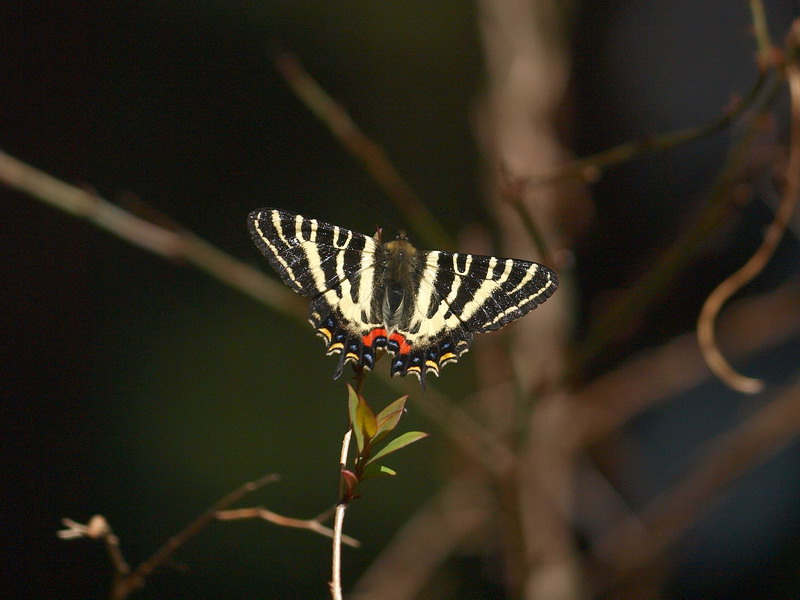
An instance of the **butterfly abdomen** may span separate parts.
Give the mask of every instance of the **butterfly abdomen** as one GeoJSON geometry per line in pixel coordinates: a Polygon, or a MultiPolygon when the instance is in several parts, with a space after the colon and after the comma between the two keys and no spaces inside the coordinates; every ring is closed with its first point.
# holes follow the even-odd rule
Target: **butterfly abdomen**
{"type": "Polygon", "coordinates": [[[380,279],[376,279],[376,295],[382,297],[381,307],[382,311],[381,318],[385,327],[388,331],[407,330],[415,308],[416,291],[419,285],[419,271],[417,264],[419,253],[416,248],[405,239],[398,239],[384,245],[385,255],[385,268],[380,279]]]}

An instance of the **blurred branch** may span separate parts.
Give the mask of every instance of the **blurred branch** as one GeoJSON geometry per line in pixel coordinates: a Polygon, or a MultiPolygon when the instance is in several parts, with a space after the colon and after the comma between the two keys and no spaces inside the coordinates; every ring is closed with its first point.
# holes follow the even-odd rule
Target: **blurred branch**
{"type": "Polygon", "coordinates": [[[423,241],[432,248],[448,250],[453,249],[453,242],[419,197],[414,192],[394,166],[382,147],[368,137],[337,102],[333,100],[319,84],[302,66],[295,56],[286,52],[280,52],[274,60],[279,72],[296,95],[322,122],[326,124],[331,132],[348,151],[362,162],[367,170],[405,217],[423,241]]]}
{"type": "Polygon", "coordinates": [[[578,178],[587,183],[592,183],[598,180],[607,168],[640,158],[650,153],[667,150],[708,137],[726,128],[738,119],[760,96],[767,79],[765,74],[761,73],[743,99],[739,99],[726,108],[720,116],[704,125],[656,135],[643,137],[639,139],[624,143],[595,154],[570,162],[549,173],[531,177],[526,184],[530,186],[548,185],[567,178],[578,178]]]}
{"type": "Polygon", "coordinates": [[[718,437],[703,455],[694,471],[678,485],[658,497],[632,521],[625,521],[596,546],[595,555],[614,570],[616,577],[620,578],[657,558],[670,545],[676,542],[700,517],[708,511],[732,482],[776,454],[795,440],[800,434],[800,383],[795,382],[793,386],[734,429],[718,437]]]}
{"type": "Polygon", "coordinates": [[[531,177],[526,183],[531,186],[550,184],[564,179],[577,177],[588,183],[596,182],[606,168],[639,158],[651,152],[663,151],[713,135],[730,125],[757,101],[767,80],[766,74],[769,69],[775,66],[776,60],[773,47],[769,35],[765,13],[761,0],[750,0],[749,4],[758,51],[757,59],[760,75],[742,100],[733,103],[717,118],[704,125],[653,136],[648,136],[622,144],[587,157],[566,164],[549,173],[531,177]]]}
{"type": "Polygon", "coordinates": [[[81,537],[88,537],[92,539],[103,539],[115,570],[114,581],[110,595],[110,600],[124,600],[134,591],[144,586],[147,577],[170,560],[174,553],[190,539],[202,531],[210,522],[216,518],[218,513],[248,494],[267,484],[278,480],[278,475],[270,474],[255,481],[246,483],[219,500],[181,531],[166,542],[152,555],[131,572],[121,552],[118,539],[102,515],[95,515],[86,526],[65,518],[62,522],[69,528],[58,532],[58,536],[63,539],[75,539],[81,537]]]}
{"type": "Polygon", "coordinates": [[[757,54],[757,62],[759,67],[762,71],[766,71],[774,62],[774,48],[770,36],[765,12],[763,4],[761,0],[750,0],[749,4],[753,26],[753,30],[756,40],[758,49],[757,54]]]}
{"type": "MultiPolygon", "coordinates": [[[[558,126],[569,91],[574,2],[559,0],[481,0],[477,5],[487,82],[480,113],[476,113],[476,136],[489,166],[491,213],[498,224],[503,254],[544,260],[549,249],[565,246],[564,223],[574,215],[576,186],[532,187],[525,183],[532,173],[548,172],[563,162],[566,153],[558,126]]],[[[535,317],[519,322],[508,354],[496,361],[495,373],[512,372],[515,393],[505,399],[488,391],[478,400],[485,418],[501,437],[519,445],[514,469],[488,482],[499,503],[495,525],[502,533],[503,576],[506,596],[513,598],[572,600],[580,598],[583,576],[571,522],[573,454],[563,440],[568,431],[569,417],[564,393],[559,389],[564,376],[566,349],[575,316],[571,286],[565,284],[535,317]],[[505,409],[513,424],[509,429],[498,416],[505,409]]],[[[492,378],[484,377],[482,383],[497,384],[492,378]]],[[[499,357],[487,356],[487,363],[499,357]]]]}
{"type": "Polygon", "coordinates": [[[733,389],[745,393],[757,393],[763,389],[763,381],[740,375],[732,368],[718,348],[715,340],[714,323],[721,308],[728,299],[761,272],[774,253],[784,233],[797,204],[800,193],[800,70],[794,62],[787,66],[786,72],[791,94],[791,128],[789,158],[786,167],[786,186],[776,215],[765,235],[762,243],[754,255],[737,271],[721,283],[707,298],[702,308],[697,325],[697,335],[703,355],[708,365],[717,376],[733,389]]]}
{"type": "MultiPolygon", "coordinates": [[[[647,350],[631,358],[613,370],[590,383],[576,393],[573,399],[580,418],[575,424],[583,446],[592,444],[615,431],[637,415],[652,407],[658,402],[681,393],[700,383],[709,376],[708,368],[701,356],[695,334],[688,333],[673,339],[657,348],[647,350]]],[[[738,300],[730,305],[720,322],[720,337],[726,349],[733,357],[740,359],[784,342],[800,332],[800,281],[791,281],[767,293],[738,300]]]]}
{"type": "Polygon", "coordinates": [[[373,562],[357,583],[350,596],[354,600],[378,599],[383,600],[411,600],[421,597],[425,584],[431,580],[444,562],[471,537],[485,527],[496,508],[495,500],[489,491],[483,478],[473,473],[458,476],[451,479],[407,520],[389,544],[373,562]]]}
{"type": "Polygon", "coordinates": [[[745,163],[752,143],[764,126],[763,115],[770,106],[780,88],[780,81],[776,78],[769,88],[767,96],[760,108],[730,152],[726,163],[718,175],[707,197],[701,214],[660,256],[654,265],[645,271],[639,279],[621,293],[619,297],[591,326],[574,359],[573,374],[578,379],[578,373],[609,346],[630,332],[630,324],[638,322],[654,302],[658,301],[695,257],[716,229],[724,222],[736,200],[733,189],[740,181],[740,172],[745,163]]]}
{"type": "MultiPolygon", "coordinates": [[[[747,124],[743,133],[732,148],[724,165],[707,196],[702,214],[689,228],[663,252],[654,266],[646,271],[638,281],[624,291],[616,301],[592,325],[573,362],[572,371],[575,376],[598,356],[602,350],[628,333],[630,323],[636,323],[653,303],[668,289],[704,245],[705,241],[725,219],[734,200],[733,190],[752,142],[763,126],[762,117],[772,105],[783,85],[782,59],[778,53],[770,50],[768,63],[759,63],[760,75],[744,102],[721,118],[698,130],[669,134],[656,146],[663,148],[662,141],[668,146],[706,136],[728,125],[748,108],[753,107],[754,114],[747,124]]],[[[765,57],[764,51],[769,41],[765,16],[760,0],[750,0],[751,15],[756,33],[760,57],[765,57]]],[[[636,142],[602,153],[624,158],[636,151],[636,142]]]]}
{"type": "Polygon", "coordinates": [[[84,219],[132,244],[169,259],[181,259],[208,273],[215,278],[283,314],[305,319],[305,310],[296,295],[282,284],[266,276],[258,270],[238,260],[184,229],[172,230],[142,219],[90,192],[63,182],[5,153],[0,150],[0,182],[75,216],[84,219]]]}
{"type": "Polygon", "coordinates": [[[500,180],[498,188],[499,194],[514,208],[534,245],[544,263],[550,263],[550,258],[548,248],[544,236],[536,222],[524,203],[524,193],[528,183],[526,178],[512,175],[505,163],[500,164],[500,180]]]}

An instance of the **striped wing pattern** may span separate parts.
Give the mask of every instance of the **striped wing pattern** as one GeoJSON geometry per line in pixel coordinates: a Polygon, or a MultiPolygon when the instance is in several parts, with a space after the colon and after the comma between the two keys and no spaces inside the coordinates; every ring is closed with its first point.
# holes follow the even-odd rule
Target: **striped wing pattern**
{"type": "Polygon", "coordinates": [[[496,330],[527,313],[546,300],[558,287],[558,279],[555,273],[542,265],[527,261],[461,253],[432,251],[423,253],[419,262],[420,282],[415,302],[415,311],[406,328],[399,332],[417,345],[417,350],[406,357],[395,355],[391,370],[405,370],[416,373],[423,383],[428,372],[437,375],[444,364],[456,360],[468,349],[474,334],[496,330]]]}
{"type": "Polygon", "coordinates": [[[365,235],[282,210],[267,208],[251,212],[248,223],[253,240],[287,285],[300,294],[311,298],[308,320],[326,342],[328,354],[341,354],[335,376],[340,376],[347,361],[371,370],[374,365],[377,351],[385,348],[392,354],[391,375],[415,374],[424,386],[427,373],[438,375],[443,365],[456,360],[468,349],[474,334],[496,330],[525,314],[546,300],[557,289],[558,281],[554,272],[542,265],[522,260],[435,251],[418,251],[408,244],[410,251],[407,261],[410,297],[396,313],[387,312],[389,291],[396,283],[390,267],[392,243],[382,244],[365,235]]]}
{"type": "Polygon", "coordinates": [[[381,323],[371,319],[374,287],[374,269],[377,244],[372,238],[343,228],[281,210],[266,208],[251,212],[248,224],[252,239],[287,285],[299,294],[312,298],[309,308],[309,322],[326,341],[329,354],[341,354],[335,377],[339,377],[346,362],[353,362],[371,369],[374,364],[376,347],[368,348],[359,341],[381,323]]]}

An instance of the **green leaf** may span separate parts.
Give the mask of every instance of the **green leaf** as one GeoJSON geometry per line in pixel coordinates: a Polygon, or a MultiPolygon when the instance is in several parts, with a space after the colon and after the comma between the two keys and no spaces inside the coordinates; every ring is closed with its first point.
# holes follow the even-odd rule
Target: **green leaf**
{"type": "Polygon", "coordinates": [[[357,407],[356,416],[358,422],[368,443],[370,439],[374,437],[377,428],[375,415],[363,397],[359,395],[359,402],[357,407]]]}
{"type": "Polygon", "coordinates": [[[352,428],[355,434],[357,443],[358,453],[360,456],[364,451],[365,447],[369,445],[377,429],[376,421],[376,417],[364,398],[359,394],[348,383],[348,406],[352,428]]]}
{"type": "Polygon", "coordinates": [[[383,448],[368,460],[367,465],[368,465],[381,458],[404,447],[409,445],[428,436],[429,434],[422,432],[411,431],[403,434],[392,440],[383,448]]]}
{"type": "Polygon", "coordinates": [[[366,467],[361,477],[361,481],[368,479],[391,476],[395,476],[396,472],[391,468],[373,463],[366,467]]]}
{"type": "Polygon", "coordinates": [[[393,402],[386,407],[376,416],[377,430],[372,442],[374,445],[386,437],[397,425],[404,412],[408,394],[393,402]]]}
{"type": "Polygon", "coordinates": [[[358,412],[359,398],[352,386],[348,382],[347,386],[348,390],[348,406],[351,425],[356,437],[357,447],[359,455],[363,452],[364,444],[363,430],[358,424],[358,412]]]}

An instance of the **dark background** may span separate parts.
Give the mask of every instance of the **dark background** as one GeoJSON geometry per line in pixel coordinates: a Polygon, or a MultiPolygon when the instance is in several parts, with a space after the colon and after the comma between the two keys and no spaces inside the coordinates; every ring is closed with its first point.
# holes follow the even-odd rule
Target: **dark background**
{"type": "MultiPolygon", "coordinates": [[[[0,11],[0,149],[65,181],[86,186],[123,205],[138,197],[232,255],[268,270],[245,231],[245,215],[254,208],[275,205],[370,234],[378,224],[392,232],[404,223],[375,184],[287,88],[273,68],[271,50],[276,42],[291,52],[379,143],[453,236],[471,223],[486,221],[479,161],[469,118],[484,85],[475,6],[457,0],[335,3],[319,2],[98,2],[4,3],[0,11]]],[[[246,500],[294,517],[312,517],[335,501],[337,452],[346,423],[343,386],[330,380],[334,365],[312,333],[186,266],[165,261],[26,196],[3,188],[0,220],[2,385],[0,400],[4,545],[0,574],[13,598],[103,598],[110,573],[103,549],[91,542],[57,540],[61,516],[83,521],[99,511],[109,519],[134,565],[226,491],[268,472],[280,472],[282,480],[246,500]]],[[[746,2],[650,2],[583,2],[574,34],[573,127],[565,136],[579,156],[646,134],[707,122],[756,78],[746,2]]],[[[585,326],[603,294],[632,280],[692,214],[724,158],[730,131],[614,169],[593,188],[598,213],[575,258],[585,326]]],[[[749,477],[712,519],[698,526],[680,553],[668,598],[791,597],[798,595],[799,451],[794,447],[749,477]]],[[[329,571],[329,541],[311,534],[250,522],[211,525],[136,597],[147,598],[325,597],[329,571]]],[[[712,383],[633,425],[629,434],[641,443],[643,462],[627,475],[631,503],[642,502],[683,472],[692,449],[729,424],[747,402],[712,383]]],[[[347,531],[365,543],[360,551],[345,550],[345,581],[351,584],[414,509],[433,493],[445,468],[446,441],[435,435],[391,460],[401,476],[375,485],[348,513],[347,531]]],[[[710,249],[669,299],[669,319],[655,315],[639,345],[655,344],[692,328],[704,295],[751,254],[772,213],[756,200],[710,249]]],[[[752,289],[771,287],[797,271],[797,240],[793,235],[752,289]]],[[[782,381],[782,359],[796,364],[800,343],[748,365],[751,373],[782,381]]],[[[772,31],[782,36],[799,4],[768,2],[772,31]]],[[[467,359],[436,383],[456,394],[471,388],[467,359]]],[[[404,429],[432,429],[411,405],[404,429]]],[[[470,582],[473,597],[490,597],[492,583],[470,582]]],[[[466,558],[447,568],[475,570],[466,558]]],[[[377,380],[372,393],[385,393],[377,380]]]]}

